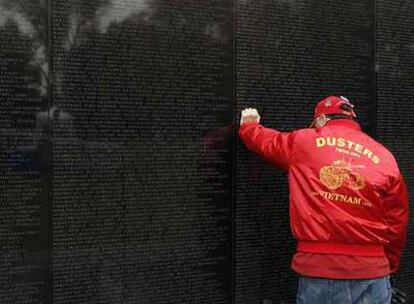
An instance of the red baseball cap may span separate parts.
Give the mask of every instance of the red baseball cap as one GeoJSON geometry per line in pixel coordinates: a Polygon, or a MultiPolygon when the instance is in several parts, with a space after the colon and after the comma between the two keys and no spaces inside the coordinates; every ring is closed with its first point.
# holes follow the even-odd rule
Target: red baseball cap
{"type": "Polygon", "coordinates": [[[355,118],[356,116],[353,110],[354,106],[348,99],[342,96],[328,96],[317,103],[314,114],[314,120],[310,127],[313,127],[317,118],[324,114],[325,115],[336,114],[340,114],[355,118]]]}
{"type": "Polygon", "coordinates": [[[315,109],[314,118],[321,116],[323,114],[327,115],[332,114],[340,114],[348,116],[355,118],[356,116],[353,110],[354,106],[350,102],[348,99],[342,96],[330,96],[325,98],[318,102],[315,109]]]}

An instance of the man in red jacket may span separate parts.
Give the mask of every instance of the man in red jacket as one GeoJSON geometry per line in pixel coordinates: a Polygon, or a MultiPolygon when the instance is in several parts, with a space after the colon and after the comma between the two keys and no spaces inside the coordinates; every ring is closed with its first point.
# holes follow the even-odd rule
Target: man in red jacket
{"type": "Polygon", "coordinates": [[[398,268],[401,254],[405,245],[408,216],[408,200],[405,184],[396,161],[392,154],[382,145],[363,132],[355,119],[354,107],[345,97],[329,96],[318,103],[315,109],[314,120],[309,128],[288,132],[282,132],[262,126],[256,109],[245,109],[242,113],[239,135],[249,149],[273,165],[288,172],[290,196],[290,220],[292,232],[297,241],[297,251],[292,260],[291,268],[300,274],[297,303],[314,304],[368,303],[383,304],[390,303],[392,294],[389,278],[398,268]]]}

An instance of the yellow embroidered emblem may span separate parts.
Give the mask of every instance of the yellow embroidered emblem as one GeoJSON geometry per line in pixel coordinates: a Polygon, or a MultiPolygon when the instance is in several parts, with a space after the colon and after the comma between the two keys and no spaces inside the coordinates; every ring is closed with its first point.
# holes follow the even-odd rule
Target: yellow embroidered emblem
{"type": "Polygon", "coordinates": [[[336,160],[329,166],[321,167],[319,175],[320,181],[331,190],[335,190],[343,186],[354,190],[358,190],[362,189],[366,186],[364,177],[358,173],[353,171],[352,169],[358,167],[360,168],[364,166],[352,166],[351,164],[341,160],[336,160]]]}

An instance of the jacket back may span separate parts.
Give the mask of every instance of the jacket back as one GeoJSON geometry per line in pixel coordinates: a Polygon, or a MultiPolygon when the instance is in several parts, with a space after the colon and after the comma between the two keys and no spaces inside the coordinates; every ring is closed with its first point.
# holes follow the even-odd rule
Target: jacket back
{"type": "Polygon", "coordinates": [[[405,242],[406,229],[408,220],[408,200],[404,181],[394,157],[385,147],[363,132],[358,123],[346,119],[332,120],[325,127],[314,129],[302,129],[291,132],[280,132],[252,122],[244,123],[239,130],[240,136],[248,148],[274,165],[287,171],[289,178],[290,202],[290,222],[293,235],[298,241],[298,251],[320,253],[368,256],[378,256],[385,255],[389,261],[391,272],[396,272],[405,242]]]}

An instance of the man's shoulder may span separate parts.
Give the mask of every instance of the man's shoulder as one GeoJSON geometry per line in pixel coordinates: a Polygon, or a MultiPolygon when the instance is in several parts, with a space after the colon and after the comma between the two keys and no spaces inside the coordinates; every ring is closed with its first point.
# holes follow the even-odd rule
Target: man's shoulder
{"type": "Polygon", "coordinates": [[[392,157],[393,157],[393,155],[389,148],[387,147],[385,143],[384,143],[379,139],[377,139],[366,133],[362,131],[359,131],[360,135],[366,142],[376,146],[377,148],[383,152],[383,153],[388,154],[392,157]]]}
{"type": "Polygon", "coordinates": [[[364,141],[366,146],[375,147],[375,149],[378,155],[380,155],[383,160],[384,161],[389,165],[394,165],[395,167],[399,167],[398,166],[397,162],[392,152],[388,147],[386,143],[382,142],[381,139],[377,139],[372,137],[372,136],[362,131],[360,131],[361,135],[364,141]]]}
{"type": "Polygon", "coordinates": [[[295,134],[297,135],[316,135],[317,133],[315,128],[299,128],[301,129],[297,129],[291,132],[297,133],[295,134]]]}

